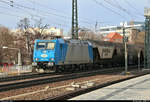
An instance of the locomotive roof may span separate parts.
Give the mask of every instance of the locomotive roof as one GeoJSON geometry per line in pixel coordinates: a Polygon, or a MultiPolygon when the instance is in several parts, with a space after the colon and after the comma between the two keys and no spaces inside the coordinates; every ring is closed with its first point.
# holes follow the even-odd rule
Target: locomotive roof
{"type": "Polygon", "coordinates": [[[81,40],[69,39],[71,40],[66,40],[67,43],[80,45],[88,45],[92,46],[92,43],[89,41],[85,40],[81,40]]]}
{"type": "Polygon", "coordinates": [[[47,40],[40,40],[38,39],[35,41],[40,42],[44,42],[57,41],[62,44],[66,43],[75,44],[79,44],[86,45],[87,44],[92,45],[89,41],[81,40],[70,39],[68,40],[63,39],[59,38],[61,39],[57,39],[47,40]]]}

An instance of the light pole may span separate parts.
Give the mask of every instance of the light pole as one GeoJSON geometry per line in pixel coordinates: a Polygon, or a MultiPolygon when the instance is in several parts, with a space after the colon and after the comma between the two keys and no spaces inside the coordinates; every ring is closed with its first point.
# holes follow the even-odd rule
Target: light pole
{"type": "Polygon", "coordinates": [[[128,57],[127,44],[127,40],[128,40],[125,34],[126,32],[125,33],[126,28],[124,27],[125,25],[124,24],[126,23],[123,23],[123,42],[125,50],[124,49],[125,53],[125,74],[127,74],[128,70],[128,57]]]}
{"type": "Polygon", "coordinates": [[[138,54],[138,71],[140,71],[140,51],[138,54]]]}
{"type": "Polygon", "coordinates": [[[9,49],[18,50],[18,65],[21,66],[22,65],[21,56],[21,52],[19,48],[10,48],[6,46],[1,47],[4,49],[9,49]]]}
{"type": "Polygon", "coordinates": [[[123,39],[124,41],[124,45],[125,51],[124,49],[125,53],[125,72],[127,75],[128,69],[128,53],[127,49],[128,51],[127,46],[127,37],[125,35],[123,39]]]}

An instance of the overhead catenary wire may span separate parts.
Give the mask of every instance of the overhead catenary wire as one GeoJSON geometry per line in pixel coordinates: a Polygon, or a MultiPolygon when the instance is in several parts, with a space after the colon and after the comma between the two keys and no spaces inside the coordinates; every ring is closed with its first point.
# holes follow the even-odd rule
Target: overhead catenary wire
{"type": "Polygon", "coordinates": [[[54,11],[64,14],[66,14],[66,12],[60,11],[56,9],[48,7],[47,6],[47,5],[42,4],[32,0],[24,0],[33,4],[36,4],[44,8],[54,11]]]}
{"type": "MultiPolygon", "coordinates": [[[[50,10],[54,10],[54,11],[64,14],[62,15],[66,15],[66,13],[53,8],[50,8],[45,5],[35,2],[34,2],[31,0],[29,0],[29,2],[34,3],[44,8],[46,7],[46,9],[50,10]]],[[[89,19],[85,18],[81,19],[83,18],[79,18],[82,20],[80,20],[82,23],[91,24],[89,21],[89,19]],[[83,19],[84,19],[84,20],[83,21],[83,19]]],[[[69,16],[64,16],[65,18],[69,19],[73,18],[69,16]]]]}
{"type": "Polygon", "coordinates": [[[93,1],[100,6],[106,9],[119,16],[123,18],[124,20],[125,18],[125,17],[119,13],[111,9],[104,5],[102,4],[104,3],[99,2],[96,0],[91,0],[93,1]]]}
{"type": "MultiPolygon", "coordinates": [[[[20,18],[25,18],[22,16],[20,16],[8,13],[4,12],[1,12],[0,10],[0,15],[5,15],[12,16],[20,18]]],[[[53,26],[54,25],[65,27],[71,27],[69,25],[58,23],[51,21],[49,22],[53,22],[53,26]]],[[[48,19],[48,21],[49,21],[49,20],[48,19]]]]}
{"type": "MultiPolygon", "coordinates": [[[[39,15],[32,14],[24,9],[23,9],[20,7],[13,5],[13,8],[15,8],[19,11],[14,11],[16,12],[20,11],[20,10],[25,12],[31,16],[40,17],[38,18],[43,18],[41,14],[41,16],[39,15]]],[[[10,3],[5,1],[3,2],[4,1],[0,1],[0,2],[4,3],[8,5],[10,5],[10,3]]],[[[5,7],[4,7],[2,8],[9,9],[5,7]]]]}
{"type": "MultiPolygon", "coordinates": [[[[62,19],[66,19],[64,20],[69,19],[71,20],[71,17],[65,16],[67,15],[62,15],[50,12],[49,12],[42,10],[38,10],[39,11],[40,13],[44,13],[46,15],[51,15],[56,16],[62,19]]],[[[31,10],[36,12],[37,10],[38,9],[36,9],[31,7],[30,7],[18,4],[14,2],[14,4],[13,5],[17,7],[20,7],[26,9],[31,10]]],[[[89,21],[82,20],[78,20],[81,22],[87,24],[92,24],[94,23],[90,23],[89,21]]],[[[0,2],[2,2],[6,4],[10,5],[10,2],[4,1],[5,0],[0,0],[0,2]]]]}
{"type": "MultiPolygon", "coordinates": [[[[58,27],[65,28],[70,28],[70,25],[58,23],[53,21],[51,21],[47,20],[51,23],[53,23],[50,25],[60,26],[58,27]]],[[[1,12],[0,10],[0,15],[5,15],[12,16],[20,18],[25,18],[23,16],[19,16],[12,14],[4,12],[1,12]]]]}
{"type": "MultiPolygon", "coordinates": [[[[26,6],[23,6],[18,4],[16,5],[16,3],[13,3],[13,6],[11,7],[16,8],[16,10],[19,10],[14,12],[18,12],[20,9],[21,11],[24,11],[27,12],[29,15],[33,17],[34,16],[34,17],[37,17],[38,15],[34,15],[31,13],[27,11],[25,9],[27,9],[27,10],[32,10],[33,11],[37,10],[33,8],[27,7],[26,6]],[[33,15],[33,16],[32,15],[33,15]]],[[[52,20],[50,21],[48,19],[49,23],[51,23],[51,25],[57,25],[57,26],[62,26],[63,29],[65,27],[65,28],[70,28],[71,25],[67,25],[67,23],[64,24],[61,24],[61,23],[57,23],[52,20]]],[[[19,17],[19,18],[26,18],[22,16],[18,16],[14,14],[11,14],[6,12],[4,13],[4,12],[1,12],[2,15],[9,15],[9,16],[19,17]]],[[[10,5],[10,2],[4,1],[4,0],[0,0],[1,3],[4,3],[8,5],[10,5]]],[[[5,7],[5,6],[4,9],[10,9],[5,7]]],[[[32,18],[32,20],[36,20],[37,21],[36,19],[32,18]]],[[[80,24],[79,26],[81,26],[80,24]]],[[[27,18],[28,18],[28,17],[27,18]]],[[[82,23],[83,23],[83,22],[82,23]]],[[[69,23],[68,23],[69,24],[69,23]]],[[[90,23],[91,24],[91,23],[90,23]]],[[[83,26],[83,25],[82,26],[83,26]]]]}
{"type": "MultiPolygon", "coordinates": [[[[25,12],[32,17],[35,16],[33,17],[42,18],[44,17],[38,15],[32,14],[29,12],[21,8],[13,6],[15,7],[13,8],[18,8],[13,12],[22,13],[23,10],[25,12]],[[16,10],[17,10],[17,11],[16,12],[16,10]]],[[[0,6],[0,8],[6,9],[6,10],[10,11],[10,8],[4,7],[5,6],[0,6]]],[[[12,11],[11,10],[11,12],[12,12],[12,11]]]]}
{"type": "MultiPolygon", "coordinates": [[[[54,14],[50,12],[42,11],[44,10],[39,10],[39,11],[38,15],[40,15],[38,16],[36,15],[34,15],[29,12],[31,14],[28,14],[32,17],[30,18],[33,19],[35,21],[34,17],[37,17],[42,18],[40,17],[38,17],[40,16],[44,16],[42,17],[44,18],[48,18],[49,19],[48,15],[51,15],[59,17],[59,19],[63,19],[60,21],[63,22],[61,21],[68,23],[72,20],[69,20],[72,18],[67,16],[66,15],[62,17],[63,16],[54,13],[54,14]]],[[[25,9],[30,10],[36,12],[37,10],[37,9],[30,7],[18,4],[19,3],[13,2],[13,7],[17,8],[19,11],[20,9],[25,10],[25,9]]],[[[91,20],[85,21],[87,20],[80,20],[78,21],[82,24],[89,24],[87,25],[92,26],[95,24],[92,22],[88,22],[91,20]]],[[[4,3],[8,5],[10,5],[10,2],[4,1],[5,0],[0,0],[0,2],[4,3]]],[[[107,23],[105,22],[98,22],[101,23],[107,23]]],[[[45,6],[44,4],[43,6],[45,6]]]]}
{"type": "MultiPolygon", "coordinates": [[[[111,1],[105,0],[106,1],[111,4],[110,5],[112,4],[113,7],[113,4],[114,4],[114,8],[115,7],[119,9],[127,14],[133,19],[133,17],[137,18],[138,16],[138,19],[140,15],[141,16],[143,17],[143,15],[137,14],[134,13],[136,12],[132,13],[128,10],[127,9],[122,7],[117,0],[113,0],[113,2],[115,3],[113,3],[111,1]]],[[[123,0],[126,1],[128,0],[123,0]]]]}
{"type": "Polygon", "coordinates": [[[8,13],[0,11],[0,15],[3,15],[1,14],[6,15],[17,17],[22,18],[24,17],[22,16],[20,16],[8,13]]]}
{"type": "Polygon", "coordinates": [[[115,0],[115,4],[110,1],[112,0],[104,0],[104,2],[105,2],[113,7],[114,7],[126,13],[132,18],[133,15],[124,8],[120,6],[118,2],[116,1],[115,0]]]}
{"type": "MultiPolygon", "coordinates": [[[[37,4],[38,5],[44,8],[58,12],[62,14],[66,15],[66,12],[65,12],[61,10],[62,11],[52,8],[51,6],[51,8],[46,5],[38,3],[36,0],[36,2],[32,0],[27,0],[28,2],[37,4]]],[[[94,20],[92,21],[92,19],[87,18],[83,17],[85,18],[81,17],[80,16],[80,20],[82,23],[86,23],[91,24],[89,21],[94,22],[94,20]]],[[[71,18],[70,15],[69,18],[71,18]]]]}
{"type": "MultiPolygon", "coordinates": [[[[23,7],[31,10],[32,9],[33,11],[33,8],[28,8],[24,6],[19,6],[21,5],[17,6],[14,4],[14,7],[18,9],[18,10],[22,9],[20,10],[25,10],[20,7],[23,7]]],[[[2,2],[9,5],[9,2],[8,2],[1,0],[0,1],[1,2],[2,2]]],[[[33,16],[37,17],[37,15],[34,15],[30,13],[31,16],[33,16]]],[[[59,23],[58,25],[60,25],[59,23]]],[[[6,9],[6,8],[5,7],[5,9],[6,9]]],[[[27,11],[26,10],[26,12],[27,12],[27,11]]],[[[33,19],[33,18],[32,17],[32,19],[33,19]]],[[[62,23],[62,25],[63,25],[63,24],[62,23]]]]}
{"type": "MultiPolygon", "coordinates": [[[[14,16],[14,17],[17,17],[21,19],[21,18],[26,18],[24,16],[18,16],[19,15],[11,14],[12,13],[2,12],[0,11],[0,13],[2,15],[14,16]]],[[[50,22],[53,22],[53,25],[62,26],[62,27],[70,27],[69,25],[66,24],[57,23],[53,21],[50,21],[50,22]]],[[[9,10],[8,8],[0,6],[0,8],[3,8],[9,10]]],[[[49,20],[48,20],[49,21],[49,20]]]]}
{"type": "MultiPolygon", "coordinates": [[[[137,14],[139,15],[135,15],[133,12],[133,14],[126,9],[125,9],[117,2],[115,2],[117,0],[114,0],[114,2],[115,3],[110,2],[110,0],[104,0],[106,3],[106,1],[110,3],[108,4],[115,6],[120,10],[122,10],[122,11],[127,13],[132,19],[133,20],[134,20],[140,17],[143,17],[143,15],[137,14]],[[134,15],[135,18],[133,18],[134,15]]],[[[102,3],[97,0],[93,0],[94,2],[98,4],[102,7],[114,13],[115,14],[121,16],[119,17],[123,17],[124,21],[127,19],[124,19],[128,17],[124,16],[117,12],[112,9],[110,9],[110,8],[106,6],[102,3]]]]}
{"type": "MultiPolygon", "coordinates": [[[[31,7],[25,6],[15,3],[13,5],[17,7],[19,7],[30,10],[35,11],[37,11],[37,9],[31,7]]],[[[54,15],[59,17],[68,18],[67,16],[58,15],[54,13],[51,13],[41,10],[38,11],[51,15],[54,15]]],[[[2,2],[6,4],[10,5],[10,3],[6,1],[0,0],[0,2],[2,2]]]]}
{"type": "MultiPolygon", "coordinates": [[[[37,18],[44,18],[44,16],[37,15],[31,13],[27,11],[26,10],[19,7],[14,6],[14,8],[17,8],[18,11],[14,11],[19,13],[23,11],[27,12],[27,14],[29,14],[31,16],[31,19],[36,20],[36,19],[34,19],[34,17],[37,17],[37,18]],[[20,10],[21,10],[21,11],[20,10]],[[20,11],[20,12],[19,12],[20,11]]],[[[0,6],[0,8],[3,8],[6,9],[10,11],[10,9],[8,8],[0,6]]]]}
{"type": "MultiPolygon", "coordinates": [[[[54,13],[58,12],[56,13],[62,13],[60,14],[66,15],[66,12],[65,12],[61,10],[62,11],[52,8],[53,7],[50,8],[46,5],[39,3],[36,1],[31,0],[27,0],[27,2],[29,2],[33,4],[34,3],[43,8],[49,9],[47,10],[50,11],[52,10],[56,12],[54,13]]],[[[81,17],[80,16],[79,22],[81,23],[90,24],[88,25],[94,24],[92,25],[96,24],[92,22],[95,22],[92,17],[92,19],[87,18],[83,17],[85,18],[81,17]]],[[[70,19],[73,18],[71,16],[67,16],[67,19],[64,20],[70,19]]],[[[99,20],[99,23],[108,23],[106,22],[100,22],[99,20]]]]}
{"type": "MultiPolygon", "coordinates": [[[[51,15],[56,16],[62,19],[64,19],[65,22],[66,19],[67,21],[68,19],[68,23],[69,23],[70,17],[69,17],[65,15],[61,15],[54,13],[49,12],[44,10],[39,10],[39,14],[41,17],[41,14],[44,18],[46,15],[51,15]]],[[[15,2],[14,1],[13,5],[15,8],[19,10],[19,9],[24,10],[29,10],[37,12],[37,9],[36,9],[32,7],[27,6],[19,4],[15,2]]],[[[95,22],[89,22],[90,20],[89,21],[85,21],[79,20],[80,23],[83,23],[91,25],[95,25],[95,22]]],[[[0,0],[0,2],[4,3],[8,5],[10,5],[10,2],[6,1],[7,0],[3,1],[5,0],[0,0]]],[[[33,15],[32,12],[30,15],[33,17],[39,17],[37,15],[33,15]]],[[[119,13],[115,12],[122,17],[123,19],[124,17],[125,16],[121,16],[119,13]]],[[[104,22],[98,22],[101,23],[106,23],[104,22]]],[[[62,22],[64,20],[61,20],[62,22]]]]}
{"type": "Polygon", "coordinates": [[[130,8],[134,9],[136,11],[134,12],[138,12],[136,13],[140,15],[138,16],[143,16],[143,14],[135,7],[129,2],[127,1],[129,0],[123,0],[126,4],[130,6],[130,8]]]}
{"type": "MultiPolygon", "coordinates": [[[[143,14],[138,14],[134,12],[135,13],[132,13],[128,10],[122,6],[121,6],[117,0],[113,0],[113,2],[110,1],[112,0],[104,0],[104,1],[113,6],[116,8],[117,8],[122,11],[129,15],[132,19],[133,20],[137,19],[138,18],[143,17],[143,14]]],[[[127,0],[122,0],[125,1],[127,2],[127,0]]],[[[137,9],[136,11],[138,11],[137,9]]],[[[128,1],[128,3],[129,3],[129,2],[128,1]]]]}

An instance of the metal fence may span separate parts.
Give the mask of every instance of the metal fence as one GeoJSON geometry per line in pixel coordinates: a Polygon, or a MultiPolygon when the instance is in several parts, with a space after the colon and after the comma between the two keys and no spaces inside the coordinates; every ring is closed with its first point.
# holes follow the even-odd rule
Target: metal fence
{"type": "Polygon", "coordinates": [[[0,66],[0,77],[5,77],[5,76],[18,74],[19,76],[19,74],[32,72],[32,66],[30,65],[22,66],[15,65],[11,66],[0,66]]]}

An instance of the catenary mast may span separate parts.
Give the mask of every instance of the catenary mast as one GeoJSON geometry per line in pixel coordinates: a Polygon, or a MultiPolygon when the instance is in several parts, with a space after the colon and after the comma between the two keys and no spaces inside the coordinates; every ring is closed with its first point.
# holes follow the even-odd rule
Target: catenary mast
{"type": "Polygon", "coordinates": [[[150,8],[145,8],[144,16],[146,17],[145,22],[145,44],[144,53],[145,51],[144,58],[144,67],[146,68],[150,68],[150,8]]]}
{"type": "Polygon", "coordinates": [[[78,8],[77,4],[77,0],[72,0],[72,39],[78,39],[78,11],[77,6],[78,8]]]}

